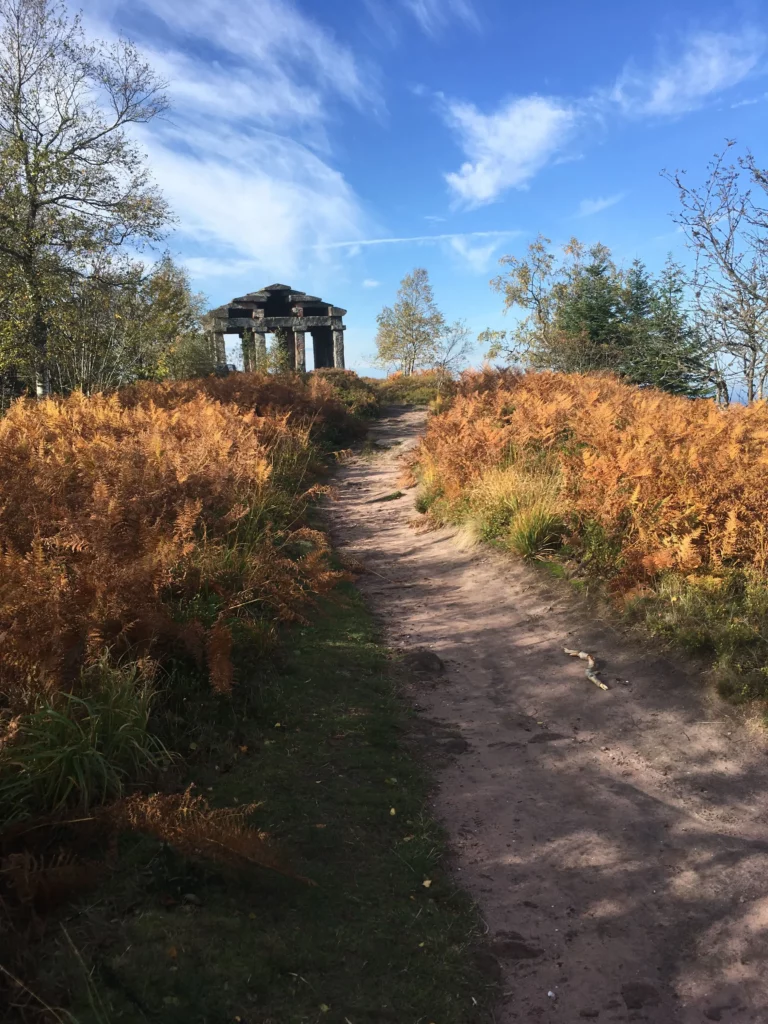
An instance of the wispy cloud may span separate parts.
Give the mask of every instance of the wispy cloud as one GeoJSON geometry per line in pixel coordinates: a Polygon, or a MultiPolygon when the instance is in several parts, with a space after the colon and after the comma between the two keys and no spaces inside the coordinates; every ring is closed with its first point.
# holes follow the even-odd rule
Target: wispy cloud
{"type": "MultiPolygon", "coordinates": [[[[485,273],[493,262],[495,255],[503,242],[523,234],[521,230],[491,230],[460,233],[449,233],[396,237],[378,237],[320,244],[320,248],[345,250],[347,257],[356,257],[367,247],[394,246],[438,246],[448,256],[459,259],[464,266],[472,273],[485,273]]],[[[364,281],[364,287],[368,286],[364,281]]]]}
{"type": "Polygon", "coordinates": [[[424,32],[433,37],[439,35],[451,21],[458,21],[478,31],[480,24],[479,19],[470,0],[402,0],[402,5],[417,21],[424,32]]]}
{"type": "Polygon", "coordinates": [[[605,210],[621,202],[624,197],[624,193],[619,193],[608,197],[593,199],[585,199],[580,202],[576,215],[578,217],[589,217],[605,210]]]}
{"type": "Polygon", "coordinates": [[[478,274],[486,273],[492,264],[497,253],[501,241],[500,237],[485,244],[472,244],[470,236],[456,236],[451,239],[450,244],[452,250],[468,267],[471,272],[478,274]]]}
{"type": "Polygon", "coordinates": [[[300,12],[290,0],[185,0],[182,20],[177,0],[136,0],[128,17],[117,0],[92,0],[87,16],[100,34],[116,34],[118,26],[140,44],[157,70],[169,80],[173,109],[170,121],[157,122],[140,132],[155,176],[179,218],[180,227],[174,239],[194,273],[213,275],[220,266],[260,281],[310,273],[312,261],[324,261],[323,253],[311,244],[316,241],[352,238],[371,230],[354,189],[332,165],[329,137],[340,104],[376,111],[380,108],[376,84],[350,51],[322,25],[300,12]]]}
{"type": "Polygon", "coordinates": [[[763,93],[762,95],[750,98],[746,98],[731,104],[731,109],[736,109],[748,106],[755,105],[768,100],[768,93],[763,93]]]}
{"type": "Polygon", "coordinates": [[[508,188],[525,188],[532,177],[567,143],[577,122],[577,113],[574,107],[555,98],[534,95],[510,100],[494,113],[485,115],[471,103],[447,102],[444,106],[444,117],[456,134],[467,159],[460,169],[445,176],[450,188],[461,203],[474,207],[493,201],[508,188]]]}
{"type": "Polygon", "coordinates": [[[347,249],[354,250],[374,246],[406,244],[433,244],[441,242],[475,238],[496,239],[515,237],[523,233],[518,230],[497,230],[493,231],[479,231],[463,233],[449,233],[429,235],[394,237],[381,237],[321,243],[317,244],[314,248],[321,249],[347,249]]]}
{"type": "Polygon", "coordinates": [[[766,35],[755,28],[746,28],[737,33],[700,32],[690,37],[679,55],[661,60],[654,69],[642,70],[631,64],[625,68],[610,93],[610,100],[616,103],[624,113],[634,116],[664,116],[681,114],[699,107],[709,98],[740,83],[755,72],[766,49],[766,35]]]}
{"type": "Polygon", "coordinates": [[[381,283],[380,281],[372,279],[365,279],[362,283],[362,287],[366,289],[374,289],[380,287],[381,283]]]}
{"type": "MultiPolygon", "coordinates": [[[[509,99],[496,110],[486,114],[471,103],[437,97],[444,120],[453,131],[466,159],[459,169],[444,176],[457,202],[470,208],[492,202],[510,189],[524,189],[544,167],[578,159],[583,155],[564,152],[580,131],[589,131],[610,117],[673,117],[699,107],[761,71],[764,58],[768,52],[768,37],[760,30],[748,27],[732,32],[699,32],[685,39],[674,55],[669,53],[648,70],[628,64],[613,85],[572,99],[533,94],[509,99]]],[[[619,201],[621,196],[584,201],[577,215],[589,216],[619,201]]],[[[745,100],[733,106],[746,105],[755,100],[745,100]]]]}

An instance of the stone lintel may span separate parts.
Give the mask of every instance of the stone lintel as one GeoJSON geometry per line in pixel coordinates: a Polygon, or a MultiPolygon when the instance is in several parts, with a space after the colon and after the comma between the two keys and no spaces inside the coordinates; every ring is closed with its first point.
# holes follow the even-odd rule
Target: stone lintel
{"type": "Polygon", "coordinates": [[[265,317],[256,319],[246,318],[223,318],[215,320],[215,330],[230,333],[237,334],[245,330],[254,330],[260,333],[270,333],[282,328],[298,330],[305,330],[315,327],[331,327],[337,330],[346,330],[345,326],[339,322],[338,317],[318,316],[306,317],[265,317]]]}

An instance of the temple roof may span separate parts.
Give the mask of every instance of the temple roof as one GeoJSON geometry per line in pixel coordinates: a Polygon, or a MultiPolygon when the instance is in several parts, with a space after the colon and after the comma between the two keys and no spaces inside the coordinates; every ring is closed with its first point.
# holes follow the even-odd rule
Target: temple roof
{"type": "Polygon", "coordinates": [[[248,316],[250,311],[271,307],[268,314],[274,317],[282,315],[290,316],[293,307],[306,307],[304,315],[327,315],[336,317],[345,315],[346,311],[334,306],[319,297],[295,290],[289,285],[276,283],[234,298],[220,307],[211,311],[208,315],[221,318],[228,318],[236,315],[235,309],[248,316]],[[277,312],[277,307],[284,307],[284,313],[277,312]]]}

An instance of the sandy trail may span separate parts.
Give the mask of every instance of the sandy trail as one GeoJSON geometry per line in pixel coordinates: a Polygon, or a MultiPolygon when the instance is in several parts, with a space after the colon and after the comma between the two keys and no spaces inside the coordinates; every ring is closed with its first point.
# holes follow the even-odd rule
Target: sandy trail
{"type": "Polygon", "coordinates": [[[647,1021],[662,1024],[714,1021],[768,1023],[768,760],[765,739],[740,727],[686,672],[591,615],[579,598],[524,565],[482,549],[460,551],[450,530],[416,533],[413,490],[396,501],[375,501],[397,489],[400,454],[419,437],[426,417],[418,410],[396,409],[372,428],[372,439],[395,448],[369,459],[356,457],[338,471],[339,498],[328,510],[335,542],[372,571],[359,582],[396,649],[427,647],[444,659],[447,673],[420,686],[415,695],[427,728],[451,739],[445,745],[455,756],[439,758],[436,811],[451,833],[459,878],[478,900],[505,979],[497,1022],[647,1021]],[[611,692],[603,693],[584,677],[584,664],[563,654],[563,645],[595,652],[611,692]]]}

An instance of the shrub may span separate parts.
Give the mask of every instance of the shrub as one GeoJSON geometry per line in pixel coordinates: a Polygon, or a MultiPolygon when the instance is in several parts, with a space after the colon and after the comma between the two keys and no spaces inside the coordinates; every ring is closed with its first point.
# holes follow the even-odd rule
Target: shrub
{"type": "Polygon", "coordinates": [[[454,383],[450,376],[439,370],[424,370],[408,375],[395,373],[384,379],[369,378],[367,380],[377,392],[380,403],[384,405],[428,405],[439,400],[442,405],[453,391],[454,383]]]}
{"type": "Polygon", "coordinates": [[[13,736],[0,748],[0,816],[7,821],[35,812],[55,812],[65,807],[76,807],[85,812],[92,805],[121,797],[126,784],[147,780],[170,761],[170,757],[160,740],[149,731],[149,718],[154,690],[137,666],[114,668],[104,661],[86,671],[82,688],[88,692],[87,698],[63,692],[39,703],[35,710],[14,720],[13,736]]]}

